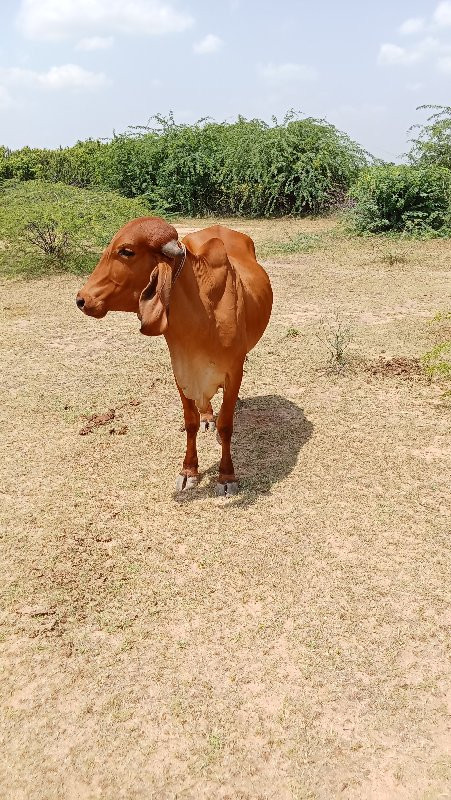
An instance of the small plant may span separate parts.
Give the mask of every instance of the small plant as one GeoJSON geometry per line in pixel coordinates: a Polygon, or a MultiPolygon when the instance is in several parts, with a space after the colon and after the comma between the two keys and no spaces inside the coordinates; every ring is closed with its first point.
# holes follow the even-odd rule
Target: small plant
{"type": "MultiPolygon", "coordinates": [[[[431,378],[443,378],[447,380],[451,379],[451,340],[447,337],[444,341],[440,341],[429,351],[422,356],[422,365],[427,375],[431,378]]],[[[438,333],[441,340],[445,336],[449,337],[450,333],[451,312],[438,312],[430,322],[440,325],[438,333]]]]}
{"type": "Polygon", "coordinates": [[[60,230],[57,222],[53,218],[52,220],[39,222],[32,221],[25,226],[24,237],[28,242],[40,250],[43,254],[60,262],[68,255],[72,248],[72,243],[69,233],[65,230],[60,230]]]}
{"type": "Polygon", "coordinates": [[[300,336],[300,332],[297,328],[291,327],[287,330],[286,337],[289,338],[295,338],[299,336],[300,336]]]}
{"type": "Polygon", "coordinates": [[[390,251],[382,254],[381,259],[382,263],[388,264],[391,267],[397,264],[403,264],[407,263],[407,258],[405,254],[390,251]]]}
{"type": "Polygon", "coordinates": [[[346,351],[353,338],[352,330],[349,325],[345,323],[338,312],[335,312],[333,320],[330,322],[322,319],[320,323],[320,329],[316,335],[319,341],[326,347],[329,352],[329,363],[332,368],[339,370],[345,368],[347,359],[346,351]]]}
{"type": "Polygon", "coordinates": [[[422,360],[423,367],[430,378],[439,377],[447,379],[451,379],[451,341],[447,341],[436,345],[429,351],[423,355],[422,360]]]}

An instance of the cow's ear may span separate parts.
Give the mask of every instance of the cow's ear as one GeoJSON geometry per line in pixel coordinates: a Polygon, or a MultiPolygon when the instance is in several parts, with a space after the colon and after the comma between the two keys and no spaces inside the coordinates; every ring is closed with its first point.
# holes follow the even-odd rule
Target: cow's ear
{"type": "Polygon", "coordinates": [[[199,250],[199,255],[206,259],[210,267],[215,268],[223,268],[229,266],[229,262],[226,249],[221,239],[217,238],[208,239],[199,250]]]}
{"type": "Polygon", "coordinates": [[[168,314],[169,302],[172,280],[172,270],[170,265],[165,262],[160,262],[155,268],[151,274],[149,283],[143,290],[140,296],[139,303],[139,317],[141,321],[141,325],[140,332],[145,335],[154,336],[162,334],[166,331],[168,324],[168,314]]]}

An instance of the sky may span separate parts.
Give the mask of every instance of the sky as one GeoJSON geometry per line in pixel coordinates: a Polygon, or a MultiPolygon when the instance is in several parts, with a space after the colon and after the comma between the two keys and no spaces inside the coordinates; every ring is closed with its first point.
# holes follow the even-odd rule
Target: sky
{"type": "Polygon", "coordinates": [[[397,162],[408,149],[408,127],[425,120],[427,112],[415,110],[422,103],[451,105],[451,1],[405,0],[197,0],[0,0],[0,143],[11,148],[67,146],[86,138],[108,138],[132,125],[146,124],[153,114],[173,112],[177,122],[190,123],[207,116],[219,121],[234,121],[238,115],[270,121],[273,115],[280,120],[289,109],[332,122],[377,157],[397,162]]]}

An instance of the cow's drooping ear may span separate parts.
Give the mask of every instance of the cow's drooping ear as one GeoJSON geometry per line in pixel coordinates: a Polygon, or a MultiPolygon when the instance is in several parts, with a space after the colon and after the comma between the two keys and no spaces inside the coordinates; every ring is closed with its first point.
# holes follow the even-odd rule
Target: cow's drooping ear
{"type": "Polygon", "coordinates": [[[139,303],[139,317],[141,321],[141,325],[140,332],[145,335],[154,336],[162,334],[166,331],[168,324],[168,314],[169,302],[172,280],[172,270],[170,265],[165,262],[160,262],[155,268],[151,274],[149,283],[143,290],[140,296],[139,303]]]}

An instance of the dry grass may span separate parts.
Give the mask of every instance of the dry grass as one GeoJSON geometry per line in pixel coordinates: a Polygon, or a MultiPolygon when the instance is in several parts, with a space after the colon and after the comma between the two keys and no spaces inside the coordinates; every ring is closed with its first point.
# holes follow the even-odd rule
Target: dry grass
{"type": "MultiPolygon", "coordinates": [[[[269,330],[247,362],[233,448],[243,491],[225,502],[213,494],[219,452],[213,435],[200,436],[201,488],[177,499],[171,492],[183,451],[182,418],[164,341],[140,337],[134,316],[113,314],[101,322],[83,317],[73,303],[79,280],[66,276],[2,285],[2,450],[1,649],[2,736],[0,783],[4,800],[176,800],[334,800],[440,800],[450,793],[449,761],[447,628],[449,624],[450,440],[448,411],[441,399],[441,388],[418,376],[369,371],[362,362],[418,357],[431,343],[428,319],[445,307],[451,248],[449,242],[397,243],[398,260],[381,258],[381,241],[346,239],[335,231],[333,221],[237,223],[255,237],[259,251],[289,235],[312,234],[322,239],[316,251],[265,261],[275,289],[275,307],[269,330]],[[352,328],[351,367],[336,375],[325,369],[328,355],[316,336],[319,320],[333,317],[337,310],[352,328]]],[[[191,229],[192,221],[181,221],[180,231],[191,229]]]]}

